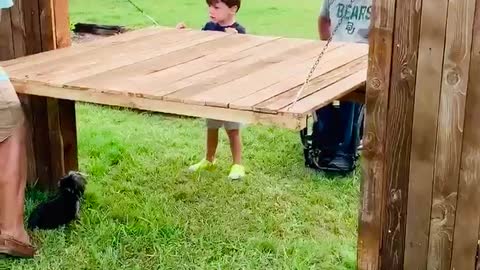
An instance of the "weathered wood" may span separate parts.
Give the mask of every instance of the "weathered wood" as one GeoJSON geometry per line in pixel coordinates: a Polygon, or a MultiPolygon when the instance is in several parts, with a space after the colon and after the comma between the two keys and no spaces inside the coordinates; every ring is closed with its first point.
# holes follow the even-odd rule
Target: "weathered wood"
{"type": "MultiPolygon", "coordinates": [[[[237,54],[226,57],[223,64],[211,69],[207,72],[198,73],[190,77],[175,82],[167,86],[154,94],[163,93],[166,100],[177,101],[186,103],[192,96],[201,94],[209,91],[214,87],[223,85],[242,78],[251,74],[262,71],[276,63],[286,60],[290,56],[293,51],[310,53],[319,45],[311,41],[301,41],[301,43],[282,38],[241,51],[237,54]]],[[[332,49],[339,48],[338,44],[332,44],[332,49]]],[[[226,102],[221,105],[228,108],[228,103],[226,102]]]]}
{"type": "Polygon", "coordinates": [[[8,67],[9,71],[14,71],[31,67],[36,65],[49,63],[53,65],[58,59],[63,59],[73,57],[76,55],[84,54],[88,54],[92,51],[96,51],[101,50],[106,47],[115,48],[135,41],[136,40],[143,40],[147,39],[150,40],[151,36],[164,31],[170,30],[172,29],[154,28],[156,29],[149,28],[145,28],[125,34],[98,40],[94,42],[85,43],[80,46],[74,46],[43,52],[38,54],[30,55],[27,57],[5,61],[1,63],[3,67],[8,67]]]}
{"type": "MultiPolygon", "coordinates": [[[[78,169],[78,155],[77,136],[77,132],[75,102],[70,100],[59,100],[58,103],[60,113],[59,117],[61,132],[62,132],[61,136],[63,145],[63,155],[64,171],[66,172],[69,170],[74,170],[78,169]]],[[[61,42],[60,44],[66,44],[61,42]]]]}
{"type": "Polygon", "coordinates": [[[181,115],[206,118],[210,118],[247,123],[254,123],[270,125],[275,125],[284,128],[296,130],[300,130],[304,127],[306,118],[301,116],[291,115],[284,117],[273,114],[268,114],[256,113],[248,111],[239,111],[218,107],[211,107],[173,102],[156,99],[148,99],[132,96],[127,99],[121,95],[114,95],[86,89],[80,90],[73,88],[60,88],[48,86],[41,84],[14,82],[14,84],[18,93],[33,95],[39,94],[46,95],[59,99],[80,100],[91,103],[123,107],[181,115]]]}
{"type": "Polygon", "coordinates": [[[412,137],[412,146],[410,164],[410,177],[408,193],[408,204],[404,264],[404,269],[425,269],[427,264],[431,208],[432,200],[432,192],[435,164],[435,153],[438,113],[440,98],[440,92],[442,80],[442,72],[446,27],[448,0],[440,0],[436,1],[423,1],[420,35],[420,42],[418,52],[418,61],[415,97],[415,104],[412,137]]]}
{"type": "Polygon", "coordinates": [[[15,5],[10,9],[11,15],[11,26],[13,38],[14,50],[15,53],[13,58],[24,56],[27,54],[27,48],[25,36],[25,27],[23,17],[23,1],[17,1],[15,5]]]}
{"type": "MultiPolygon", "coordinates": [[[[176,81],[194,80],[196,76],[212,69],[226,66],[226,61],[219,61],[217,60],[234,54],[240,58],[253,48],[268,48],[278,40],[278,38],[262,38],[250,37],[244,38],[238,35],[232,35],[215,41],[202,43],[193,47],[188,47],[163,55],[151,58],[151,59],[106,72],[100,73],[87,78],[72,82],[70,83],[75,86],[95,88],[96,87],[112,90],[130,89],[129,93],[136,92],[134,93],[151,92],[155,95],[166,94],[176,90],[173,86],[169,92],[167,85],[173,85],[176,81]],[[114,79],[125,75],[129,74],[138,79],[118,81],[114,79]]],[[[196,89],[197,92],[203,91],[199,86],[196,89]]]]}
{"type": "Polygon", "coordinates": [[[412,132],[415,92],[416,75],[420,28],[421,2],[414,0],[397,1],[395,21],[394,43],[392,65],[387,122],[387,133],[385,151],[385,185],[384,208],[382,220],[383,224],[383,233],[381,264],[381,269],[403,269],[405,245],[406,217],[408,197],[408,189],[412,132]]]}
{"type": "Polygon", "coordinates": [[[69,9],[68,0],[54,0],[53,5],[55,24],[55,35],[56,49],[61,48],[65,48],[71,46],[70,27],[69,13],[69,9]]]}
{"type": "Polygon", "coordinates": [[[15,54],[14,49],[12,32],[11,25],[11,14],[10,10],[6,9],[0,9],[1,16],[0,25],[0,60],[10,59],[14,57],[15,54]]]}
{"type": "Polygon", "coordinates": [[[300,100],[292,106],[287,107],[280,110],[280,112],[285,113],[292,113],[301,114],[308,111],[314,111],[331,103],[331,101],[338,100],[343,95],[347,92],[351,92],[357,89],[361,88],[365,86],[365,79],[364,79],[367,75],[367,70],[363,70],[355,73],[336,82],[336,83],[324,88],[324,89],[313,94],[307,98],[300,100]],[[352,91],[338,91],[338,88],[345,89],[349,89],[352,91]],[[342,92],[342,95],[338,94],[342,92]]]}
{"type": "Polygon", "coordinates": [[[468,84],[472,38],[472,30],[475,7],[475,0],[457,1],[449,1],[445,52],[443,70],[443,79],[439,111],[434,183],[429,243],[428,264],[428,269],[450,269],[452,256],[454,224],[457,207],[458,189],[462,150],[466,95],[468,84]]]}
{"type": "Polygon", "coordinates": [[[42,52],[42,41],[40,25],[39,20],[40,20],[39,5],[38,0],[20,0],[15,2],[15,5],[18,5],[23,11],[21,20],[23,20],[24,32],[24,36],[26,47],[26,55],[30,55],[35,54],[42,52]]]}
{"type": "MultiPolygon", "coordinates": [[[[38,81],[44,81],[59,85],[89,77],[98,74],[150,59],[160,55],[166,55],[180,49],[191,47],[209,41],[227,37],[216,33],[210,33],[203,35],[197,32],[186,32],[182,35],[177,35],[173,40],[157,37],[153,40],[143,40],[136,43],[126,44],[122,47],[118,48],[118,51],[111,48],[106,48],[94,51],[89,54],[83,55],[77,55],[71,58],[63,58],[58,61],[51,62],[50,65],[32,65],[27,68],[11,72],[11,76],[15,77],[19,74],[30,74],[30,79],[38,81]]],[[[6,68],[10,70],[8,66],[6,68]]]]}
{"type": "Polygon", "coordinates": [[[55,0],[39,0],[35,1],[29,0],[33,2],[38,2],[38,5],[40,17],[39,16],[40,28],[40,32],[42,51],[47,51],[56,49],[56,30],[54,4],[55,0]]]}
{"type": "MultiPolygon", "coordinates": [[[[47,98],[46,112],[48,117],[48,121],[50,149],[49,148],[50,158],[50,178],[48,182],[42,181],[42,185],[52,189],[56,189],[58,179],[70,170],[78,170],[78,157],[75,108],[75,102],[56,99],[51,98],[47,98]]],[[[68,14],[68,0],[39,0],[45,2],[44,6],[40,1],[41,16],[41,22],[46,24],[41,26],[42,33],[42,51],[48,51],[63,48],[71,45],[70,28],[68,14]]]]}
{"type": "Polygon", "coordinates": [[[380,251],[382,236],[382,225],[381,221],[385,178],[384,169],[385,148],[389,91],[392,55],[396,0],[374,0],[373,15],[371,23],[369,50],[369,61],[366,90],[366,119],[364,137],[364,146],[362,167],[363,171],[361,187],[362,196],[359,217],[358,258],[358,270],[372,270],[379,269],[380,251]]]}
{"type": "Polygon", "coordinates": [[[58,179],[62,176],[69,170],[74,170],[78,169],[77,151],[77,144],[74,102],[61,100],[52,98],[29,96],[30,107],[28,112],[30,112],[29,119],[31,119],[31,128],[33,135],[34,162],[36,170],[36,181],[40,188],[52,190],[56,188],[58,179]]]}
{"type": "Polygon", "coordinates": [[[476,262],[475,258],[478,246],[478,229],[480,224],[480,127],[478,120],[480,113],[480,4],[480,0],[476,4],[475,19],[473,29],[470,67],[466,98],[466,105],[461,163],[460,168],[460,176],[455,226],[454,230],[452,260],[451,269],[472,269],[476,262]]]}
{"type": "Polygon", "coordinates": [[[385,2],[375,0],[370,43],[370,52],[367,88],[367,117],[364,156],[364,181],[362,185],[362,210],[360,222],[358,259],[360,269],[473,269],[478,262],[478,246],[480,218],[480,190],[478,181],[480,172],[480,130],[478,123],[480,96],[478,73],[480,74],[479,2],[474,0],[458,1],[424,1],[407,0],[390,3],[395,15],[386,17],[395,21],[393,55],[378,52],[376,44],[392,44],[391,40],[377,34],[377,18],[389,13],[385,2]],[[371,94],[376,88],[385,89],[386,97],[372,99],[371,94]],[[384,112],[379,116],[372,113],[372,100],[377,107],[380,99],[384,112]],[[383,81],[376,77],[384,72],[388,85],[381,88],[383,81]],[[371,129],[380,121],[387,129],[371,129]],[[380,158],[378,164],[371,165],[376,153],[380,158]],[[381,217],[374,217],[374,207],[378,207],[381,217]],[[386,64],[378,68],[378,57],[386,64]],[[380,172],[380,179],[376,183],[374,176],[380,172]],[[381,150],[376,152],[371,150],[373,146],[381,150]],[[388,113],[386,119],[384,114],[388,107],[388,113]],[[374,145],[370,136],[376,139],[374,145]],[[374,183],[386,185],[375,186],[374,183]],[[380,227],[370,227],[376,224],[380,227]]]}
{"type": "MultiPolygon", "coordinates": [[[[30,87],[28,92],[18,92],[43,97],[65,98],[69,100],[92,102],[93,95],[88,96],[84,93],[101,93],[102,99],[106,94],[125,99],[120,103],[129,104],[132,96],[155,101],[168,101],[171,106],[159,107],[160,111],[168,109],[168,113],[175,113],[176,102],[180,115],[185,112],[183,104],[198,105],[214,108],[208,111],[220,113],[213,118],[225,120],[225,115],[238,119],[243,119],[244,112],[253,117],[246,117],[260,122],[268,119],[267,124],[290,122],[303,118],[320,105],[326,104],[351,92],[365,84],[366,76],[368,46],[364,44],[351,44],[335,42],[330,45],[324,56],[322,64],[313,76],[311,87],[301,96],[297,107],[292,110],[284,110],[286,105],[291,104],[295,98],[292,92],[285,96],[279,96],[280,100],[271,104],[279,107],[269,112],[256,110],[251,106],[240,108],[230,107],[233,102],[247,96],[253,96],[257,91],[262,91],[262,96],[253,105],[264,99],[270,99],[281,93],[291,90],[302,84],[310,67],[304,63],[317,57],[318,51],[326,42],[304,39],[240,35],[211,31],[167,29],[160,29],[154,33],[145,32],[138,36],[135,32],[124,34],[137,36],[128,42],[107,42],[108,38],[75,46],[76,50],[60,50],[57,54],[47,53],[6,62],[5,68],[15,83],[47,86],[48,91],[41,91],[30,87]],[[74,91],[83,92],[73,95],[82,99],[78,100],[67,95],[74,91]],[[217,108],[231,109],[231,113],[227,114],[217,108]],[[345,82],[345,78],[356,79],[345,82]],[[268,114],[264,118],[260,114],[268,114]]],[[[194,116],[204,115],[195,111],[194,116]]],[[[49,123],[59,122],[50,118],[49,123]]],[[[43,115],[52,116],[46,110],[43,115]]],[[[60,144],[63,140],[53,140],[60,144]]]]}
{"type": "Polygon", "coordinates": [[[340,101],[353,102],[355,102],[361,104],[365,104],[366,100],[366,92],[365,88],[363,89],[360,88],[359,90],[352,92],[346,95],[340,99],[340,101]]]}
{"type": "MultiPolygon", "coordinates": [[[[279,82],[233,102],[228,106],[232,108],[248,109],[252,108],[258,111],[273,112],[290,106],[296,98],[299,90],[302,88],[305,74],[309,72],[310,66],[307,65],[302,77],[298,77],[298,75],[290,76],[284,76],[279,82]]],[[[305,99],[309,99],[311,95],[316,93],[318,89],[322,89],[336,83],[338,80],[350,75],[365,67],[365,72],[368,65],[368,59],[363,57],[356,59],[345,65],[341,59],[345,59],[345,53],[340,50],[336,50],[330,58],[324,58],[317,69],[313,74],[313,79],[321,75],[321,79],[314,79],[308,87],[304,88],[297,101],[305,99]]]]}
{"type": "MultiPolygon", "coordinates": [[[[215,106],[222,106],[222,104],[229,104],[250,95],[255,95],[255,93],[263,89],[272,85],[277,84],[285,80],[289,81],[295,86],[303,83],[311,65],[305,63],[312,63],[318,54],[318,49],[314,50],[297,52],[284,52],[285,60],[274,61],[263,69],[257,72],[252,72],[245,76],[193,96],[184,102],[198,103],[199,102],[209,104],[215,106]],[[305,72],[298,72],[300,68],[305,68],[305,72]],[[304,76],[290,76],[293,74],[301,74],[304,76]]],[[[367,54],[368,48],[362,44],[359,45],[353,44],[348,46],[343,46],[335,50],[332,50],[330,54],[324,56],[323,73],[341,67],[342,63],[347,63],[355,60],[367,54]],[[337,59],[337,61],[326,61],[329,59],[337,59]]],[[[320,67],[316,77],[322,72],[320,67]]],[[[283,89],[288,89],[292,87],[283,87],[283,89]]]]}
{"type": "Polygon", "coordinates": [[[33,136],[34,160],[30,160],[29,162],[34,162],[36,165],[38,183],[41,188],[49,188],[52,186],[51,161],[50,154],[51,156],[50,149],[51,145],[49,136],[48,113],[46,109],[47,105],[47,99],[42,97],[29,97],[30,99],[31,113],[33,136]]]}

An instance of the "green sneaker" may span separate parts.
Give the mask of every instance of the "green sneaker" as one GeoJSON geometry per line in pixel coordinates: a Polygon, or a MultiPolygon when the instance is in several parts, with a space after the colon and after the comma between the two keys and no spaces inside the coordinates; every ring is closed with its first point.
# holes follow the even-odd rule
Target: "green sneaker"
{"type": "Polygon", "coordinates": [[[228,177],[232,180],[238,180],[244,177],[245,175],[245,170],[244,166],[238,164],[234,164],[231,168],[230,173],[228,177]]]}
{"type": "Polygon", "coordinates": [[[213,169],[215,165],[215,161],[213,162],[211,162],[207,160],[204,158],[199,162],[191,166],[190,166],[188,170],[191,172],[203,171],[204,170],[211,170],[213,169]]]}

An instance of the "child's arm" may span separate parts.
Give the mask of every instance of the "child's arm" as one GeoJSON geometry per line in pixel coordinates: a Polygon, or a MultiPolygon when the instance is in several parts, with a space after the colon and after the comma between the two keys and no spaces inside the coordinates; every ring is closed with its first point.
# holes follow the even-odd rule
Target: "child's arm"
{"type": "Polygon", "coordinates": [[[230,28],[226,28],[225,31],[227,33],[232,33],[236,34],[239,33],[238,30],[232,27],[228,27],[230,28]]]}
{"type": "Polygon", "coordinates": [[[330,30],[331,24],[328,0],[326,0],[323,4],[321,13],[318,19],[318,28],[319,36],[321,40],[327,40],[330,38],[331,32],[330,30]]]}

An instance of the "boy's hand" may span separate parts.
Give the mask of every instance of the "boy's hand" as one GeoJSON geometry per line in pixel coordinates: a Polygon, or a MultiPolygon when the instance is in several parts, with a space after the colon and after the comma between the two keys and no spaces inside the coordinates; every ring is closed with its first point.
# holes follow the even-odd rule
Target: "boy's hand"
{"type": "Polygon", "coordinates": [[[225,31],[227,33],[231,33],[238,34],[238,31],[234,28],[228,27],[230,28],[226,28],[225,31]]]}
{"type": "Polygon", "coordinates": [[[178,29],[186,29],[186,24],[182,22],[180,23],[178,23],[176,27],[178,29]]]}

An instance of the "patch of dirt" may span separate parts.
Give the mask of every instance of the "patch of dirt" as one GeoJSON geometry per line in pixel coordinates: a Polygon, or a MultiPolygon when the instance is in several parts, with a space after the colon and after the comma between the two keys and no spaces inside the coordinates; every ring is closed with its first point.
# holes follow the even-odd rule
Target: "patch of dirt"
{"type": "Polygon", "coordinates": [[[108,37],[109,36],[104,36],[91,34],[85,33],[77,33],[73,32],[71,33],[72,45],[85,43],[86,42],[92,41],[108,37]]]}

